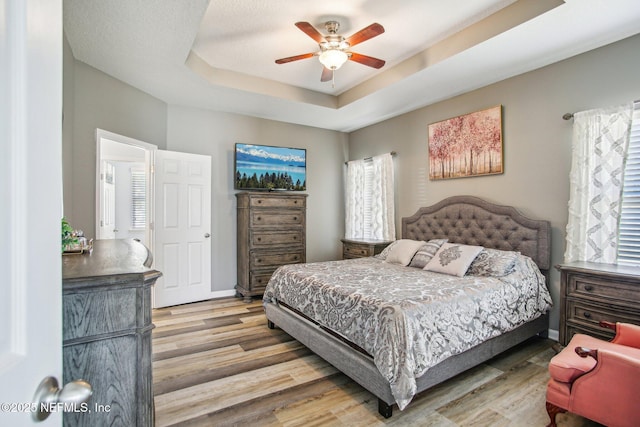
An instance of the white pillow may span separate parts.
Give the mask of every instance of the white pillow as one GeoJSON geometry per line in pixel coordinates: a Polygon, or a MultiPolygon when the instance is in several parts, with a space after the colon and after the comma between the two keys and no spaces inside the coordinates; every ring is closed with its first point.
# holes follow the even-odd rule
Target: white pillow
{"type": "Polygon", "coordinates": [[[451,243],[444,243],[424,268],[424,270],[442,273],[461,277],[464,276],[469,266],[477,256],[483,249],[483,246],[474,246],[451,243]]]}
{"type": "Polygon", "coordinates": [[[385,262],[407,266],[419,248],[423,246],[426,242],[407,239],[401,239],[394,242],[394,243],[386,257],[385,262]]]}

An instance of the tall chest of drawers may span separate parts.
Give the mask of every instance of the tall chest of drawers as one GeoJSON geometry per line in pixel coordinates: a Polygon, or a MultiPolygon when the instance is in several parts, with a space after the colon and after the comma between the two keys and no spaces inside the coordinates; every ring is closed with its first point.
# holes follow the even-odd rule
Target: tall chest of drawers
{"type": "Polygon", "coordinates": [[[576,262],[556,266],[561,273],[560,306],[560,323],[559,340],[562,345],[566,345],[574,334],[581,333],[608,340],[613,337],[613,331],[598,326],[601,320],[613,322],[626,322],[640,325],[640,269],[636,267],[622,266],[584,262],[576,262]]]}
{"type": "Polygon", "coordinates": [[[306,194],[251,192],[236,193],[237,201],[237,279],[236,292],[248,301],[254,296],[262,295],[273,272],[282,265],[306,262],[306,194]]]}

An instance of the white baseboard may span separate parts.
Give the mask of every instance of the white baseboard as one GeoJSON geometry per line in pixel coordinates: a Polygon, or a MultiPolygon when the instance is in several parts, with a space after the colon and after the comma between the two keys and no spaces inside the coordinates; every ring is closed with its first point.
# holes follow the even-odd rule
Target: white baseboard
{"type": "Polygon", "coordinates": [[[557,330],[549,329],[548,332],[548,338],[552,340],[559,341],[559,331],[557,330]]]}
{"type": "Polygon", "coordinates": [[[228,297],[237,295],[235,289],[230,289],[232,290],[212,291],[211,294],[211,299],[218,298],[228,297]]]}

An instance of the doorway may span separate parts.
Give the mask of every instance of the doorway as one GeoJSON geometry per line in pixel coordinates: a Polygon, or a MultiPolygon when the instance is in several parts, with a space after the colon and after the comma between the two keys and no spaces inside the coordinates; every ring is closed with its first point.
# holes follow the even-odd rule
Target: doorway
{"type": "Polygon", "coordinates": [[[96,207],[96,239],[113,239],[134,238],[139,240],[149,248],[153,248],[153,189],[152,168],[157,146],[99,129],[96,129],[97,148],[96,207]]]}

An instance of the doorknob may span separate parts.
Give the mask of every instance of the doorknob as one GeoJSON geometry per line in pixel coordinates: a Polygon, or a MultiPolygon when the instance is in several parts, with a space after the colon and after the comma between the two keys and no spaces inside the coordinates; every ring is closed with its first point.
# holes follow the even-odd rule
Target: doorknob
{"type": "Polygon", "coordinates": [[[205,233],[204,237],[207,238],[209,238],[211,236],[210,233],[205,233]]]}
{"type": "Polygon", "coordinates": [[[91,385],[86,381],[81,379],[69,382],[62,389],[58,388],[58,380],[54,377],[48,375],[39,385],[34,395],[33,400],[34,410],[31,415],[34,421],[42,421],[49,417],[51,412],[62,409],[68,406],[76,408],[84,403],[90,398],[93,393],[91,385]]]}

